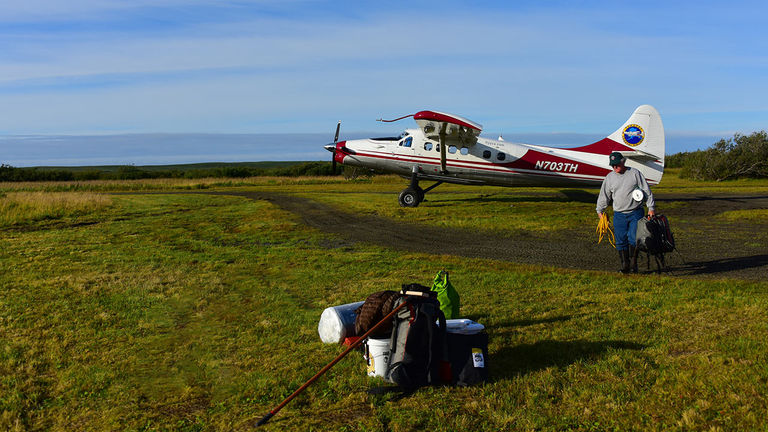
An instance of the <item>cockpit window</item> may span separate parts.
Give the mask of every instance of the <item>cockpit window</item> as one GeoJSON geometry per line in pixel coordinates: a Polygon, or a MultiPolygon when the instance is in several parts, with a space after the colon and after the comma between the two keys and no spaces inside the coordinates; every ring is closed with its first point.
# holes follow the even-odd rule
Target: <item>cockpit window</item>
{"type": "Polygon", "coordinates": [[[467,147],[462,147],[460,150],[461,155],[467,155],[469,152],[469,148],[467,147]]]}
{"type": "Polygon", "coordinates": [[[411,147],[413,138],[411,137],[409,137],[404,140],[403,145],[405,147],[411,147]]]}

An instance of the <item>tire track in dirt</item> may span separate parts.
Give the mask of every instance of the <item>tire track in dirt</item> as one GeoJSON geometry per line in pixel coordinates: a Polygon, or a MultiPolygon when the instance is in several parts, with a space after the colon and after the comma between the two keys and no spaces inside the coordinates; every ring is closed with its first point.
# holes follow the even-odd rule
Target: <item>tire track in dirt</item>
{"type": "MultiPolygon", "coordinates": [[[[364,242],[398,250],[500,260],[524,264],[546,265],[561,268],[604,271],[615,271],[619,264],[615,250],[595,241],[594,233],[577,230],[562,230],[552,234],[536,234],[524,233],[511,236],[503,236],[490,232],[411,224],[373,215],[353,214],[310,199],[281,193],[260,192],[202,192],[219,195],[229,195],[267,201],[286,211],[298,215],[305,224],[321,231],[333,234],[349,242],[364,242]]],[[[725,248],[716,239],[701,236],[699,244],[686,244],[685,262],[678,253],[668,254],[667,262],[670,266],[666,274],[674,276],[690,276],[712,278],[738,278],[763,280],[768,278],[768,250],[763,254],[750,253],[734,243],[725,248]]],[[[667,215],[681,215],[696,212],[705,218],[727,210],[768,208],[768,197],[693,197],[689,195],[671,196],[657,196],[659,203],[675,201],[684,203],[671,208],[667,215]]],[[[720,229],[745,229],[744,226],[719,223],[720,229]]],[[[647,272],[644,257],[640,262],[640,273],[647,272]]]]}

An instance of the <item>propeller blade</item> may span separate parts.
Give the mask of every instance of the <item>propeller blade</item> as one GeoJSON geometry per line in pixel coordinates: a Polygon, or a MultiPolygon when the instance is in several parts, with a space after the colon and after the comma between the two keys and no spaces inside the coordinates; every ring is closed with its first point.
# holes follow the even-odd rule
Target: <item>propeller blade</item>
{"type": "Polygon", "coordinates": [[[334,138],[334,144],[337,143],[339,135],[340,130],[340,126],[341,122],[340,120],[337,124],[337,125],[334,138]]]}

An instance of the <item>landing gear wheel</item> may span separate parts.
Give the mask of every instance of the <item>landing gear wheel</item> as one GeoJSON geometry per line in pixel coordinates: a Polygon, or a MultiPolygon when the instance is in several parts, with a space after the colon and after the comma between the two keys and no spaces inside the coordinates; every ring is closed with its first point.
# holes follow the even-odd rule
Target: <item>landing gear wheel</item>
{"type": "Polygon", "coordinates": [[[405,207],[417,207],[423,198],[423,191],[421,194],[416,190],[409,187],[402,191],[399,196],[399,200],[400,206],[405,207]]]}

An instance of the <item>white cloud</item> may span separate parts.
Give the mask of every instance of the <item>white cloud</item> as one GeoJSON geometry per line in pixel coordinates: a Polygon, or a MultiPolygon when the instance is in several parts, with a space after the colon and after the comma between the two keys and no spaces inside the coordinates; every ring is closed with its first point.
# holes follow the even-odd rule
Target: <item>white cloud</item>
{"type": "MultiPolygon", "coordinates": [[[[340,117],[354,130],[371,130],[371,118],[432,107],[456,112],[498,129],[603,131],[640,103],[652,103],[662,110],[762,109],[768,84],[749,78],[728,81],[711,70],[735,59],[749,71],[765,67],[765,57],[748,57],[708,43],[718,35],[626,31],[617,26],[602,27],[616,10],[572,10],[556,15],[551,10],[502,12],[477,10],[460,14],[432,14],[425,20],[419,11],[387,13],[358,17],[270,17],[253,14],[230,20],[191,22],[179,27],[114,29],[106,25],[87,32],[66,29],[51,33],[36,28],[13,27],[0,42],[0,132],[13,133],[113,131],[276,131],[288,128],[299,131],[319,131],[340,117]]],[[[87,1],[58,2],[38,0],[14,5],[0,12],[0,21],[36,17],[114,16],[136,8],[188,4],[181,0],[143,1],[87,1]]],[[[237,7],[241,2],[227,2],[224,7],[237,7]]],[[[195,4],[221,4],[212,0],[195,4]]]]}

